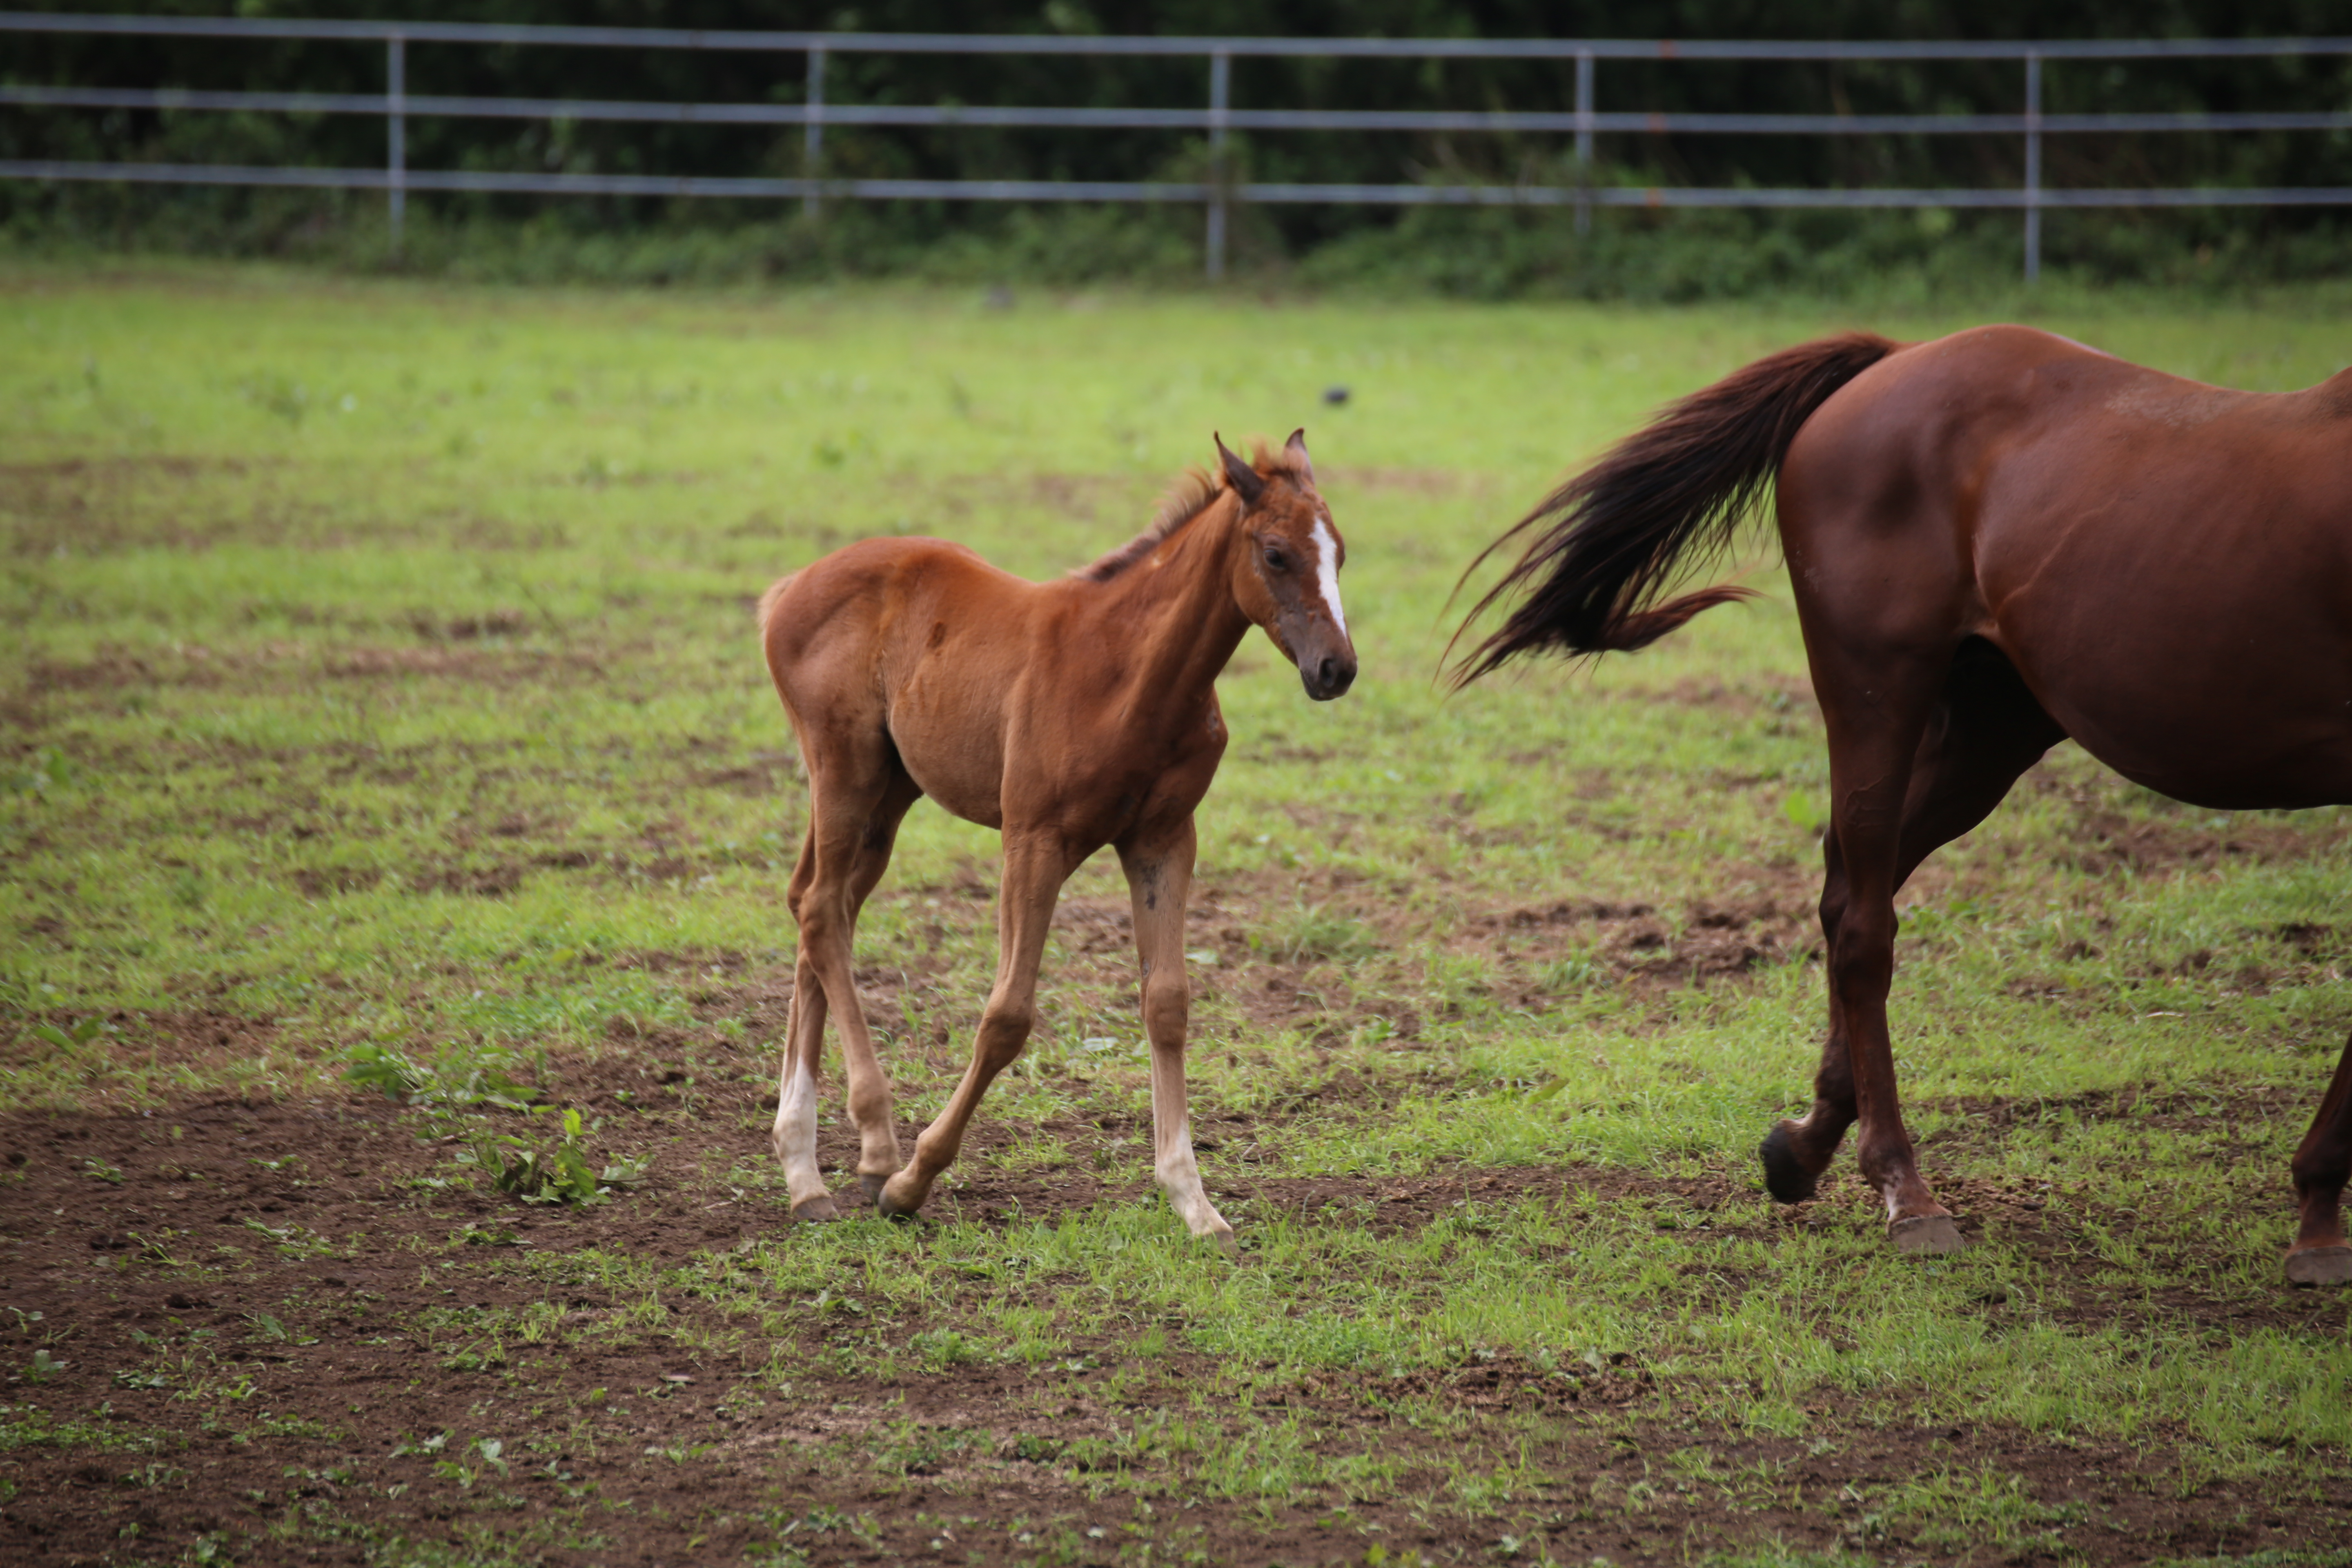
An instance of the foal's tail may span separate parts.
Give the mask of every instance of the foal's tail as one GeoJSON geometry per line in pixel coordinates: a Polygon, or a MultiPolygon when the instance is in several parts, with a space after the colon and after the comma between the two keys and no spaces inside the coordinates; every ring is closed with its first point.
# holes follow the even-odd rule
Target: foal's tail
{"type": "Polygon", "coordinates": [[[1554,492],[1474,562],[1472,570],[1503,543],[1543,524],[1518,562],[1470,613],[1463,630],[1502,598],[1526,591],[1505,624],[1479,645],[1454,672],[1454,685],[1466,685],[1525,652],[1554,648],[1577,657],[1642,648],[1707,608],[1748,595],[1748,589],[1717,586],[1649,605],[1693,551],[1701,558],[1726,549],[1780,466],[1800,427],[1838,389],[1901,345],[1874,334],[1852,333],[1803,344],[1768,356],[1677,402],[1554,492]]]}
{"type": "Polygon", "coordinates": [[[776,606],[793,582],[796,574],[789,574],[778,579],[764,591],[759,601],[757,612],[757,623],[763,640],[768,633],[776,606]]]}
{"type": "Polygon", "coordinates": [[[760,641],[763,655],[769,658],[772,675],[779,680],[781,691],[781,673],[775,669],[772,653],[774,620],[780,602],[794,580],[796,574],[788,574],[772,584],[761,595],[757,607],[757,624],[760,641]]]}

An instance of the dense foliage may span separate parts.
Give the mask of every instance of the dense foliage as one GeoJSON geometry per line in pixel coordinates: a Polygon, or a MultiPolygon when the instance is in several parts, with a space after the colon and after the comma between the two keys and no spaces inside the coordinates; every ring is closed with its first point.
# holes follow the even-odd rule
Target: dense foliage
{"type": "MultiPolygon", "coordinates": [[[[1744,0],[1186,0],[1160,5],[885,0],[856,5],[702,0],[480,0],[403,5],[385,0],[244,1],[238,14],[667,26],[1204,35],[1890,38],[2287,36],[2339,31],[2341,9],[2322,0],[1990,3],[1744,0]]],[[[1251,210],[1236,238],[1244,266],[1307,261],[1312,276],[1407,279],[1458,292],[1733,292],[1796,280],[1832,284],[1895,266],[2012,271],[2018,241],[2014,216],[1626,215],[1580,244],[1559,215],[1423,213],[1307,205],[1251,210]]],[[[808,274],[917,269],[1188,275],[1197,268],[1199,216],[1188,211],[1076,214],[920,204],[840,214],[821,232],[776,205],[563,198],[429,198],[408,261],[595,272],[593,254],[636,255],[605,270],[808,274]]],[[[1832,112],[2015,111],[2023,93],[2015,62],[1602,62],[1596,79],[1601,110],[1832,112]]],[[[1600,178],[1664,184],[2017,185],[2024,154],[2019,136],[1786,137],[1602,136],[1600,178]]],[[[800,54],[410,45],[411,93],[796,103],[806,90],[800,54]]],[[[375,198],[223,191],[48,189],[0,186],[0,208],[18,234],[236,249],[336,249],[374,224],[375,198]]],[[[800,128],[412,118],[411,167],[792,175],[804,171],[800,128]]],[[[376,117],[11,109],[0,115],[0,157],[379,165],[384,130],[376,117]]],[[[16,83],[372,92],[383,87],[385,53],[373,43],[12,36],[4,73],[16,83]]],[[[827,68],[829,102],[1198,106],[1207,96],[1202,59],[834,55],[827,68]]],[[[963,129],[828,131],[824,172],[840,175],[1118,179],[1198,177],[1208,153],[1192,132],[963,129]]],[[[2225,270],[2318,273],[2334,268],[2342,224],[2325,210],[2054,216],[2052,259],[2103,277],[2225,270]]],[[[1233,66],[1235,106],[1567,109],[1574,102],[1570,62],[1244,59],[1233,66]]],[[[2043,178],[2053,185],[2352,184],[2352,137],[2341,132],[2051,136],[2043,178]]],[[[1562,181],[1571,177],[1567,136],[1299,133],[1237,137],[1232,165],[1254,178],[1288,181],[1562,181]]],[[[2324,57],[2048,65],[2043,96],[2049,112],[2344,108],[2352,103],[2352,60],[2324,57]]],[[[52,9],[218,14],[221,1],[68,0],[52,9]]]]}

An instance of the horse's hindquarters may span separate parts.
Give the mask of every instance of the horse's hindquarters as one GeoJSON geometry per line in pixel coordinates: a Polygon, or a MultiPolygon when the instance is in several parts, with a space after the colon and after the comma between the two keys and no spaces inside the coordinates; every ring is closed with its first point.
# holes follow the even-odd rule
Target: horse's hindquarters
{"type": "Polygon", "coordinates": [[[1975,636],[2007,654],[2042,708],[2086,750],[2137,784],[2191,803],[2226,808],[2307,806],[2352,799],[2352,426],[2312,394],[2271,396],[2220,391],[2146,370],[2035,331],[1994,327],[1905,351],[1876,366],[1827,404],[1793,442],[1781,480],[1781,521],[1791,581],[1819,681],[1826,660],[1859,673],[1847,711],[1863,722],[1877,700],[1875,672],[1943,658],[1975,636]]]}

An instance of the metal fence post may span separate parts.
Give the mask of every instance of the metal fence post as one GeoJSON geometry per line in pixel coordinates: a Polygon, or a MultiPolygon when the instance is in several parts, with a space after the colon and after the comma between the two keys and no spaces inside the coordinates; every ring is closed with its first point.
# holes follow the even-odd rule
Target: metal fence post
{"type": "Polygon", "coordinates": [[[808,49],[805,100],[809,116],[804,122],[803,176],[813,184],[803,196],[803,215],[814,221],[820,214],[821,202],[813,184],[821,178],[823,149],[823,112],[824,102],[824,79],[827,51],[820,45],[808,49]]]}
{"type": "Polygon", "coordinates": [[[2025,220],[2024,236],[2024,279],[2029,285],[2037,281],[2041,267],[2042,220],[2041,195],[2042,113],[2042,56],[2037,52],[2029,52],[2026,58],[2026,95],[2025,112],[2026,132],[2024,179],[2025,220]]]}
{"type": "Polygon", "coordinates": [[[1589,48],[1577,51],[1575,66],[1575,155],[1578,167],[1578,193],[1575,213],[1575,231],[1580,235],[1590,233],[1591,215],[1591,187],[1593,150],[1593,82],[1594,55],[1589,48]]]}
{"type": "Polygon", "coordinates": [[[404,224],[405,189],[404,108],[404,38],[396,34],[387,40],[387,77],[386,80],[388,212],[392,248],[396,256],[401,247],[404,224]]]}
{"type": "Polygon", "coordinates": [[[1228,182],[1225,160],[1230,89],[1230,52],[1214,50],[1211,55],[1210,109],[1210,196],[1206,216],[1205,256],[1206,277],[1213,281],[1223,279],[1226,247],[1228,182]]]}

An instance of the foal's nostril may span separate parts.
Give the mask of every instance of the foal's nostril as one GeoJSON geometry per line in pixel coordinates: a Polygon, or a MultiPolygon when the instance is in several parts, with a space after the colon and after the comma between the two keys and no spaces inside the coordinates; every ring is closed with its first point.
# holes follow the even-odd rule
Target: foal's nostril
{"type": "Polygon", "coordinates": [[[1336,656],[1327,656],[1319,661],[1317,670],[1316,686],[1318,694],[1326,697],[1335,697],[1343,693],[1352,682],[1355,672],[1353,664],[1336,656]]]}

